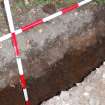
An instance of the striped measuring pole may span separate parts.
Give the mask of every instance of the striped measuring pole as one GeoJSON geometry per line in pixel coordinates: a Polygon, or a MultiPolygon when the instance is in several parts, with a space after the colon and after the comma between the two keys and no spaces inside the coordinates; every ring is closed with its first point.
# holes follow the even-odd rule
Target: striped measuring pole
{"type": "Polygon", "coordinates": [[[6,13],[9,26],[11,33],[11,39],[13,46],[15,50],[16,58],[17,63],[19,72],[21,84],[23,90],[25,101],[25,105],[30,105],[30,104],[27,91],[26,86],[26,81],[24,75],[22,64],[22,61],[21,61],[19,48],[16,37],[15,29],[14,28],[13,21],[10,8],[9,0],[4,0],[5,9],[6,13]]]}
{"type": "MultiPolygon", "coordinates": [[[[69,7],[61,9],[60,11],[53,14],[49,16],[42,19],[39,19],[30,24],[27,25],[19,28],[20,29],[18,29],[13,32],[17,35],[25,31],[27,31],[33,28],[34,27],[35,27],[41,24],[51,20],[59,16],[71,11],[84,5],[92,1],[93,0],[86,0],[82,1],[78,3],[74,4],[69,7]]],[[[8,34],[4,36],[0,37],[0,42],[1,42],[10,38],[11,37],[11,33],[8,34]]]]}

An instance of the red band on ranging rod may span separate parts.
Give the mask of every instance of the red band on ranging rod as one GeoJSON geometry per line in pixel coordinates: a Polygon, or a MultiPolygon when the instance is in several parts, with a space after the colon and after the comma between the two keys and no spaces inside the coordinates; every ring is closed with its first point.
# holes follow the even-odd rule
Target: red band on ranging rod
{"type": "Polygon", "coordinates": [[[26,81],[24,77],[24,75],[20,75],[21,84],[23,89],[27,88],[26,87],[26,81]]]}
{"type": "Polygon", "coordinates": [[[11,38],[13,45],[15,49],[15,52],[16,56],[19,56],[20,54],[18,47],[16,36],[16,34],[14,33],[10,34],[12,35],[11,38]]]}
{"type": "Polygon", "coordinates": [[[30,101],[29,100],[25,102],[25,105],[30,105],[30,101]]]}
{"type": "Polygon", "coordinates": [[[61,10],[63,14],[64,14],[73,10],[79,7],[78,3],[76,4],[75,4],[69,7],[62,9],[61,10]]]}
{"type": "Polygon", "coordinates": [[[21,27],[22,31],[26,31],[44,22],[42,21],[44,20],[40,19],[30,24],[23,27],[21,27]]]}

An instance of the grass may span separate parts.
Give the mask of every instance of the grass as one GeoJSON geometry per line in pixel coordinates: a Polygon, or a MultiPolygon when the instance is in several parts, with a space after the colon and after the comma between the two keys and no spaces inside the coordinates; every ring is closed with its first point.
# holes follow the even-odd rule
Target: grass
{"type": "Polygon", "coordinates": [[[101,5],[105,4],[105,0],[94,0],[97,4],[101,4],[101,5]]]}
{"type": "MultiPolygon", "coordinates": [[[[30,0],[33,2],[30,2],[30,4],[26,6],[23,1],[24,0],[18,0],[18,2],[15,2],[14,6],[15,5],[14,9],[15,8],[21,8],[19,9],[29,8],[33,6],[39,5],[43,5],[51,3],[53,3],[55,0],[30,0]]],[[[58,8],[65,6],[64,3],[63,4],[60,0],[56,0],[56,3],[55,1],[55,6],[58,8]]],[[[76,2],[76,0],[64,0],[65,4],[70,5],[76,2]]]]}
{"type": "MultiPolygon", "coordinates": [[[[37,4],[43,4],[41,5],[46,4],[53,3],[54,0],[34,0],[34,3],[37,4]]],[[[58,8],[65,6],[64,5],[60,0],[56,0],[55,6],[58,8]]],[[[64,0],[64,2],[68,5],[70,5],[76,2],[76,0],[64,0]]]]}

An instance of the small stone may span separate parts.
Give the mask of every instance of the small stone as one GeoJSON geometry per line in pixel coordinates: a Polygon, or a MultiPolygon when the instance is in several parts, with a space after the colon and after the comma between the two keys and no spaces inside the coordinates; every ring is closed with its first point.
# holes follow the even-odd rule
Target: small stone
{"type": "Polygon", "coordinates": [[[103,79],[105,79],[105,72],[102,76],[103,79]]]}
{"type": "Polygon", "coordinates": [[[101,72],[99,68],[96,68],[96,74],[100,74],[100,72],[101,72]]]}
{"type": "Polygon", "coordinates": [[[23,11],[19,8],[17,8],[17,11],[20,15],[22,12],[23,11]]]}
{"type": "Polygon", "coordinates": [[[82,85],[80,83],[76,83],[77,87],[78,86],[82,85]]]}
{"type": "Polygon", "coordinates": [[[29,38],[26,42],[26,48],[27,50],[30,49],[31,45],[30,46],[30,42],[29,38]]]}
{"type": "Polygon", "coordinates": [[[86,9],[85,14],[88,14],[88,11],[86,9]]]}
{"type": "Polygon", "coordinates": [[[29,11],[33,14],[37,14],[36,13],[35,9],[31,9],[31,11],[29,11]]]}
{"type": "Polygon", "coordinates": [[[55,97],[57,98],[55,99],[60,100],[60,97],[58,96],[55,97]]]}
{"type": "Polygon", "coordinates": [[[90,86],[86,86],[85,89],[85,90],[89,92],[94,88],[90,86]]]}
{"type": "Polygon", "coordinates": [[[41,33],[44,31],[41,29],[39,29],[38,32],[41,33]]]}
{"type": "Polygon", "coordinates": [[[76,17],[78,14],[78,12],[73,13],[75,14],[76,17]]]}
{"type": "Polygon", "coordinates": [[[96,68],[96,70],[99,70],[99,68],[96,68]]]}
{"type": "Polygon", "coordinates": [[[24,0],[25,4],[25,5],[29,5],[29,0],[24,0]]]}
{"type": "Polygon", "coordinates": [[[89,103],[89,105],[100,105],[100,101],[96,98],[90,98],[89,103]]]}
{"type": "Polygon", "coordinates": [[[10,87],[15,88],[15,85],[10,83],[10,87]]]}
{"type": "Polygon", "coordinates": [[[21,25],[24,25],[22,24],[24,23],[20,22],[21,25]]]}
{"type": "Polygon", "coordinates": [[[4,32],[8,32],[8,29],[4,29],[4,32]]]}
{"type": "Polygon", "coordinates": [[[1,17],[4,15],[0,14],[1,17]]]}
{"type": "Polygon", "coordinates": [[[104,60],[103,65],[105,65],[105,61],[104,60]]]}
{"type": "Polygon", "coordinates": [[[89,93],[88,92],[84,92],[83,95],[85,96],[89,96],[89,93]]]}
{"type": "Polygon", "coordinates": [[[54,20],[53,22],[52,20],[52,24],[55,24],[54,20]]]}
{"type": "Polygon", "coordinates": [[[60,95],[60,99],[64,100],[62,101],[67,101],[68,100],[70,95],[69,94],[67,91],[62,91],[60,95]]]}

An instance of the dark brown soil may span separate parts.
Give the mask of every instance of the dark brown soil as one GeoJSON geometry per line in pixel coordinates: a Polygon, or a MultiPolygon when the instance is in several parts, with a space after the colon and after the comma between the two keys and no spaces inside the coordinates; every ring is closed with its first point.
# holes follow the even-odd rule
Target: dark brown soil
{"type": "Polygon", "coordinates": [[[55,13],[57,9],[56,8],[54,4],[47,4],[43,6],[42,10],[46,13],[51,14],[55,13]]]}

